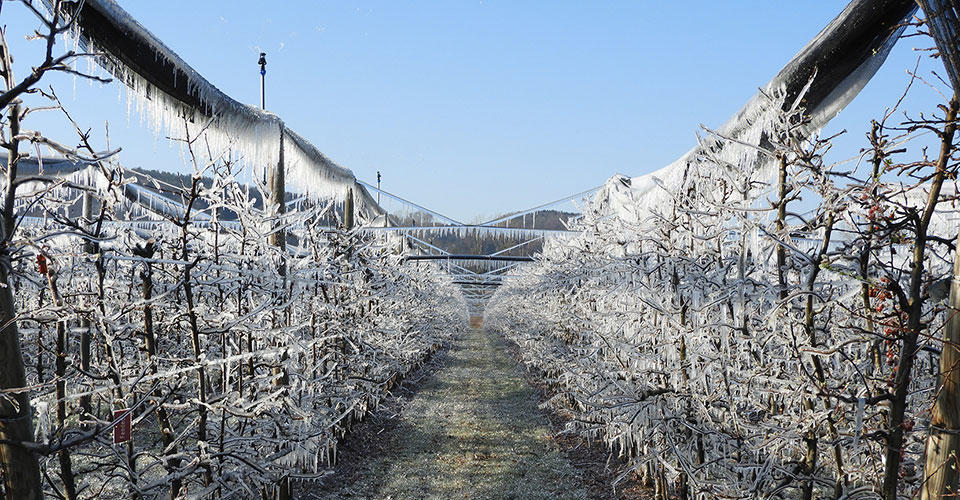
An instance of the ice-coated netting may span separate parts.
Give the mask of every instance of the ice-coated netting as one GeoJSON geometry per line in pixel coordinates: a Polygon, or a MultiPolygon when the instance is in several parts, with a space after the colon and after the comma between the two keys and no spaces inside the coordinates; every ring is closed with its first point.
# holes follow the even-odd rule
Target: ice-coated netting
{"type": "Polygon", "coordinates": [[[801,126],[803,135],[810,136],[817,133],[855,98],[880,67],[907,26],[901,23],[916,11],[916,5],[909,2],[886,1],[875,4],[866,0],[855,0],[811,41],[770,81],[731,118],[678,160],[653,172],[632,178],[631,187],[636,193],[630,210],[650,211],[667,203],[681,190],[689,168],[703,155],[714,156],[716,168],[756,168],[755,175],[760,180],[769,180],[771,159],[756,156],[756,148],[764,147],[764,133],[770,129],[771,122],[785,111],[801,106],[805,109],[805,122],[801,126]],[[730,140],[718,141],[719,136],[730,140]]]}
{"type": "MultiPolygon", "coordinates": [[[[88,51],[102,54],[95,60],[126,87],[128,109],[133,108],[154,131],[179,139],[196,138],[202,134],[210,149],[218,154],[229,151],[238,156],[260,176],[280,162],[281,134],[283,139],[283,160],[289,190],[302,192],[318,198],[342,199],[348,189],[360,190],[351,171],[334,163],[303,137],[286,127],[280,118],[274,114],[235,100],[218,89],[112,0],[90,0],[81,3],[80,19],[74,31],[75,43],[88,51]]],[[[361,208],[375,214],[379,212],[369,197],[361,195],[361,208]]]]}

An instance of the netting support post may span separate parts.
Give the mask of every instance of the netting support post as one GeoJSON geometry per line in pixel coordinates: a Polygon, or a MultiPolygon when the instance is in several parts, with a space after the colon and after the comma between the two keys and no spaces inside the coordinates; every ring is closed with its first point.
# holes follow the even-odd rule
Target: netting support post
{"type": "Polygon", "coordinates": [[[348,231],[354,228],[354,198],[352,189],[348,189],[345,201],[344,208],[344,229],[348,231]]]}

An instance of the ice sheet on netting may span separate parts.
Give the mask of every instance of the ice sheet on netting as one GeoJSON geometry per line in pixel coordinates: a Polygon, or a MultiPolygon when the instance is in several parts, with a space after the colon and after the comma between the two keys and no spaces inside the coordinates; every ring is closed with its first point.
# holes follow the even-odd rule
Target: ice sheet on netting
{"type": "MultiPolygon", "coordinates": [[[[203,133],[214,155],[230,150],[239,155],[245,163],[260,173],[280,162],[281,134],[283,134],[283,152],[289,187],[322,198],[343,198],[347,190],[355,186],[355,177],[351,171],[332,162],[304,138],[286,127],[277,115],[234,100],[208,81],[115,2],[111,0],[88,0],[81,3],[82,10],[73,35],[75,44],[90,52],[103,53],[96,61],[126,87],[128,109],[135,109],[154,131],[179,139],[194,138],[203,133]]],[[[202,154],[207,148],[198,148],[202,154]]]]}
{"type": "MultiPolygon", "coordinates": [[[[803,107],[809,122],[801,131],[809,137],[817,133],[856,97],[881,66],[906,27],[903,23],[916,11],[916,3],[904,0],[854,0],[791,60],[739,111],[716,131],[717,135],[734,141],[704,140],[676,161],[656,171],[629,179],[627,184],[633,192],[630,207],[611,205],[615,213],[637,209],[644,215],[655,209],[671,202],[674,193],[678,193],[690,168],[703,169],[705,163],[698,160],[707,154],[732,167],[753,171],[750,176],[761,181],[769,180],[774,172],[769,158],[758,156],[756,148],[762,147],[765,136],[783,112],[797,106],[803,107]]],[[[711,186],[697,186],[709,190],[711,186]]],[[[719,167],[718,162],[709,162],[719,167]]]]}

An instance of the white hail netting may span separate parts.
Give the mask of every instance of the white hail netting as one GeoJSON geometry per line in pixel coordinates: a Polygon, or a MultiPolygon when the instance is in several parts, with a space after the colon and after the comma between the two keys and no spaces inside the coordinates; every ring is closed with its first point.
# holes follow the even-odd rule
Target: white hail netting
{"type": "MultiPolygon", "coordinates": [[[[128,171],[124,172],[125,177],[123,185],[111,184],[103,170],[99,166],[90,165],[80,170],[60,176],[58,182],[52,183],[35,181],[24,183],[17,191],[22,194],[15,200],[15,212],[27,213],[33,205],[36,196],[47,193],[59,200],[72,200],[74,204],[79,205],[85,192],[89,193],[97,199],[107,199],[118,221],[147,223],[182,218],[186,212],[186,205],[149,187],[150,183],[160,187],[155,180],[144,174],[128,171]]],[[[194,209],[191,213],[191,219],[200,223],[211,221],[211,215],[194,209]]]]}
{"type": "Polygon", "coordinates": [[[569,231],[561,230],[531,229],[490,226],[459,225],[457,226],[436,226],[378,227],[367,227],[361,228],[362,232],[371,234],[382,233],[391,233],[404,234],[419,238],[441,238],[452,236],[459,238],[466,238],[473,237],[489,241],[513,241],[524,238],[562,238],[569,234],[569,231]]]}
{"type": "Polygon", "coordinates": [[[97,61],[127,87],[128,107],[132,103],[141,115],[148,118],[153,129],[176,138],[195,137],[202,132],[214,155],[230,150],[259,173],[278,164],[280,157],[280,136],[283,129],[283,152],[287,186],[316,197],[340,199],[344,197],[348,188],[356,191],[358,208],[375,215],[380,212],[366,190],[357,185],[352,171],[334,163],[303,137],[286,127],[277,115],[234,100],[208,81],[112,0],[86,0],[86,8],[94,8],[119,27],[123,33],[134,35],[147,42],[159,61],[171,64],[186,75],[189,94],[197,96],[204,109],[198,110],[159,90],[133,69],[126,66],[116,57],[101,48],[96,41],[78,30],[73,34],[77,44],[85,44],[88,51],[105,53],[97,61]]]}
{"type": "MultiPolygon", "coordinates": [[[[761,180],[768,180],[772,175],[769,162],[748,162],[749,158],[756,155],[752,148],[734,148],[736,152],[729,154],[722,151],[726,146],[711,139],[706,145],[702,143],[674,162],[653,172],[632,178],[631,186],[634,191],[632,207],[628,210],[649,211],[670,202],[680,190],[688,167],[710,147],[720,147],[720,165],[728,164],[733,168],[759,168],[755,176],[761,180]]],[[[842,80],[823,100],[816,109],[808,109],[805,117],[809,120],[804,127],[805,135],[811,136],[815,134],[846,107],[859,93],[881,66],[906,26],[902,26],[894,31],[869,57],[842,80]]],[[[770,100],[778,101],[783,94],[785,72],[792,67],[788,65],[784,70],[768,83],[739,111],[716,131],[716,135],[759,147],[761,134],[770,129],[770,120],[776,119],[776,108],[770,100]]],[[[811,52],[832,34],[843,29],[843,21],[849,19],[845,15],[857,4],[853,1],[845,11],[828,25],[795,56],[792,62],[811,52]]]]}

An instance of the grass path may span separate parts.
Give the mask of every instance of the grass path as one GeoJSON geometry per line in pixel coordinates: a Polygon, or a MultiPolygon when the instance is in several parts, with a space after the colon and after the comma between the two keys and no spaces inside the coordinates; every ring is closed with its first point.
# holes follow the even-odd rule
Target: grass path
{"type": "Polygon", "coordinates": [[[381,438],[392,442],[380,453],[351,465],[357,469],[347,484],[333,485],[333,490],[313,493],[305,498],[329,499],[342,498],[388,499],[450,498],[493,499],[588,499],[587,490],[581,485],[578,472],[552,442],[548,421],[537,407],[537,396],[516,371],[515,362],[499,337],[483,330],[471,330],[455,341],[443,364],[403,406],[397,425],[381,438]]]}

